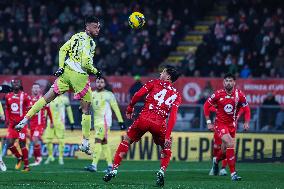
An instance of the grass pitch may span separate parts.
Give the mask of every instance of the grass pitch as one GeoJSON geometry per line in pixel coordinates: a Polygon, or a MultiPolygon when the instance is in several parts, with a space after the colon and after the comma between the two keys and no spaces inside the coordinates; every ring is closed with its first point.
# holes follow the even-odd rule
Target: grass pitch
{"type": "MultiPolygon", "coordinates": [[[[106,166],[106,162],[100,162],[99,167],[99,171],[95,173],[86,172],[83,168],[91,162],[91,160],[65,159],[65,166],[59,166],[57,160],[51,164],[32,168],[31,172],[27,173],[23,173],[14,169],[15,162],[15,158],[5,158],[5,162],[8,168],[7,172],[0,172],[0,188],[7,188],[11,189],[18,188],[22,189],[25,188],[38,188],[45,189],[50,188],[54,189],[77,188],[81,189],[90,188],[125,188],[130,189],[151,188],[155,188],[155,174],[159,167],[159,162],[155,161],[124,161],[120,167],[118,176],[108,183],[106,183],[101,179],[104,175],[103,171],[106,166]]],[[[284,163],[238,163],[237,166],[238,171],[243,180],[239,182],[232,182],[229,176],[207,176],[211,166],[210,162],[197,163],[189,162],[176,162],[172,161],[166,174],[165,183],[165,188],[169,188],[216,189],[226,188],[233,189],[260,189],[264,188],[271,189],[284,189],[284,163]]]]}

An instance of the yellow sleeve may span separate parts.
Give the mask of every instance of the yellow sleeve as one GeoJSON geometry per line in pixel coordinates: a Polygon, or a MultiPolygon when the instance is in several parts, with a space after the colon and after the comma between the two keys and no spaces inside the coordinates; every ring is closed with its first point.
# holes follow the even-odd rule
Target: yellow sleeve
{"type": "Polygon", "coordinates": [[[110,105],[113,110],[114,111],[116,116],[118,120],[118,122],[123,122],[123,119],[119,108],[115,97],[112,92],[111,94],[110,105]]]}
{"type": "Polygon", "coordinates": [[[74,124],[74,119],[71,104],[70,106],[70,102],[67,96],[66,99],[66,103],[65,103],[67,107],[66,108],[68,118],[70,122],[70,124],[74,124]]]}
{"type": "Polygon", "coordinates": [[[72,38],[69,40],[60,48],[59,53],[59,68],[63,68],[64,67],[64,63],[66,56],[68,52],[71,48],[71,42],[72,38]]]}
{"type": "Polygon", "coordinates": [[[88,73],[92,73],[95,74],[99,71],[93,66],[93,55],[91,53],[91,47],[89,43],[88,43],[86,39],[85,39],[84,43],[84,48],[82,54],[82,67],[87,70],[88,73]]]}
{"type": "Polygon", "coordinates": [[[0,116],[4,115],[3,106],[2,108],[2,103],[0,101],[0,116]]]}

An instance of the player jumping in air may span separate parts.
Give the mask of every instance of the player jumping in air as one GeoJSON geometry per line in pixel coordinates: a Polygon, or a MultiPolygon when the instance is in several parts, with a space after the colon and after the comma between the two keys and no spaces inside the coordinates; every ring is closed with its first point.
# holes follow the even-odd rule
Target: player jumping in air
{"type": "MultiPolygon", "coordinates": [[[[40,165],[42,161],[41,150],[41,145],[42,137],[44,130],[46,127],[46,119],[47,121],[46,112],[51,121],[52,120],[52,116],[49,106],[49,104],[42,109],[33,117],[30,119],[30,123],[31,139],[33,143],[34,149],[34,154],[35,162],[29,165],[32,166],[36,166],[40,165]]],[[[32,86],[32,90],[31,103],[32,105],[36,102],[42,97],[41,88],[40,84],[38,83],[34,83],[32,86]]]]}
{"type": "Polygon", "coordinates": [[[232,181],[238,181],[242,178],[238,176],[235,167],[236,160],[235,155],[235,138],[237,127],[237,117],[240,110],[242,107],[245,115],[244,131],[249,129],[250,111],[249,107],[244,94],[240,90],[235,88],[235,76],[231,74],[226,74],[223,81],[224,89],[219,90],[212,94],[204,104],[204,113],[207,121],[207,125],[209,130],[214,130],[214,140],[215,144],[213,149],[215,157],[213,159],[213,164],[212,169],[214,175],[218,175],[219,169],[218,163],[222,160],[226,158],[230,171],[232,181]],[[217,109],[216,114],[216,119],[214,125],[212,123],[209,117],[210,109],[213,105],[217,109]]]}
{"type": "Polygon", "coordinates": [[[83,141],[79,148],[82,151],[90,155],[91,153],[89,145],[89,142],[91,123],[90,107],[91,103],[91,90],[89,78],[89,74],[94,74],[98,77],[102,76],[100,73],[93,65],[93,59],[96,45],[93,39],[95,37],[99,34],[100,28],[100,24],[99,20],[95,17],[87,17],[85,20],[85,32],[80,32],[74,35],[60,48],[59,55],[59,68],[54,75],[58,77],[48,92],[41,98],[36,102],[28,112],[25,117],[16,127],[18,130],[22,129],[31,118],[40,110],[47,104],[54,100],[58,95],[62,94],[71,89],[74,93],[74,99],[80,100],[82,111],[82,121],[81,121],[83,137],[83,141]]]}
{"type": "Polygon", "coordinates": [[[24,161],[24,168],[25,169],[21,170],[25,172],[30,171],[28,157],[28,150],[26,147],[26,145],[27,125],[24,125],[24,126],[20,132],[15,129],[15,125],[23,118],[31,104],[31,100],[29,95],[26,93],[22,91],[22,87],[21,80],[12,80],[11,83],[11,87],[12,85],[13,92],[8,93],[5,97],[6,105],[5,114],[6,112],[6,125],[8,126],[7,141],[7,146],[8,148],[17,159],[17,163],[15,167],[15,169],[20,169],[21,167],[22,161],[24,161]],[[22,153],[22,156],[19,152],[14,144],[16,139],[19,139],[19,142],[22,153]]]}
{"type": "Polygon", "coordinates": [[[171,140],[170,138],[172,130],[175,124],[178,108],[181,102],[181,96],[171,84],[179,78],[179,74],[175,68],[168,65],[160,74],[160,79],[152,80],[147,83],[137,92],[136,92],[127,108],[126,115],[128,119],[132,119],[133,116],[134,106],[139,99],[146,95],[145,104],[139,116],[129,128],[123,140],[118,147],[114,157],[113,170],[104,176],[103,180],[107,182],[117,175],[119,167],[123,157],[127,154],[130,144],[139,141],[144,134],[149,131],[152,134],[154,142],[162,147],[161,156],[161,164],[160,169],[157,173],[157,186],[164,186],[164,174],[171,158],[171,140]],[[170,114],[167,126],[166,125],[166,120],[170,112],[170,114]]]}
{"type": "Polygon", "coordinates": [[[92,94],[92,104],[94,115],[95,140],[95,144],[94,148],[92,164],[84,168],[92,172],[97,171],[97,165],[102,152],[104,153],[108,166],[105,171],[107,172],[111,171],[113,166],[112,163],[112,159],[111,150],[108,141],[108,137],[110,132],[110,128],[112,125],[112,109],[114,111],[121,129],[125,129],[122,116],[117,103],[116,99],[114,95],[111,91],[105,89],[106,85],[106,79],[102,77],[102,78],[96,80],[96,90],[92,94]]]}
{"type": "Polygon", "coordinates": [[[54,161],[55,160],[53,154],[53,140],[55,137],[58,139],[59,147],[58,146],[59,152],[59,156],[58,163],[61,165],[65,164],[63,158],[64,154],[64,148],[65,144],[64,140],[65,134],[65,110],[67,111],[67,115],[69,119],[70,124],[73,125],[74,123],[74,119],[72,110],[69,99],[66,95],[61,95],[51,102],[50,103],[50,109],[52,113],[53,119],[53,126],[51,123],[49,119],[48,120],[46,129],[44,134],[44,138],[47,145],[48,157],[46,161],[45,160],[45,164],[49,164],[49,163],[54,161]]]}

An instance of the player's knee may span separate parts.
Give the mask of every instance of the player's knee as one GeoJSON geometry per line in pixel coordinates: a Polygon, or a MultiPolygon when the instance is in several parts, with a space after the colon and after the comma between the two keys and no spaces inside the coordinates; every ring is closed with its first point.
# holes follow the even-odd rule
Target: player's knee
{"type": "Polygon", "coordinates": [[[228,148],[234,148],[234,140],[229,139],[225,141],[225,147],[228,148]]]}
{"type": "Polygon", "coordinates": [[[170,149],[163,149],[161,152],[161,158],[164,158],[171,157],[172,152],[171,151],[170,149]]]}

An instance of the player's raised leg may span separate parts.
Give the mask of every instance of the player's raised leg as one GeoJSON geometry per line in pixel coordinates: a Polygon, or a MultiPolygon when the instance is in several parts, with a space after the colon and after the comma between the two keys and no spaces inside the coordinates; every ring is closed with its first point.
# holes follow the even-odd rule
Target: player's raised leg
{"type": "Polygon", "coordinates": [[[20,130],[28,123],[29,119],[30,119],[44,107],[58,96],[59,95],[54,92],[53,88],[49,88],[51,89],[42,97],[36,102],[28,112],[24,118],[24,119],[19,122],[15,127],[15,129],[20,130]]]}

